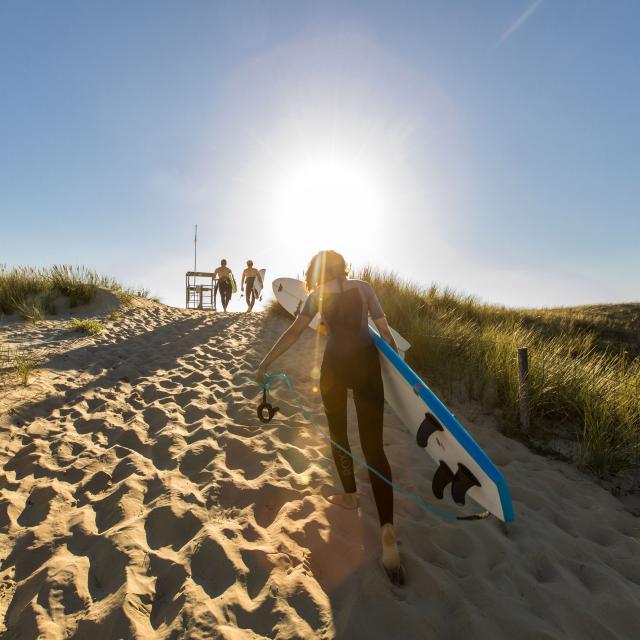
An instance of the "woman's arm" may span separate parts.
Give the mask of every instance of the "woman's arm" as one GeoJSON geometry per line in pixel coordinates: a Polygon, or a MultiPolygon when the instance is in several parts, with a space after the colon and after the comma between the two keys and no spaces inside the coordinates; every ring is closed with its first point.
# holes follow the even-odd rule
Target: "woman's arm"
{"type": "Polygon", "coordinates": [[[382,338],[399,354],[399,350],[392,334],[391,333],[385,316],[382,316],[373,320],[376,327],[382,338]]]}
{"type": "Polygon", "coordinates": [[[368,308],[372,319],[381,337],[399,354],[399,350],[391,332],[382,308],[374,291],[369,283],[365,283],[364,285],[367,298],[368,308]]]}
{"type": "Polygon", "coordinates": [[[304,330],[313,319],[305,315],[300,314],[292,324],[281,336],[260,364],[258,369],[257,378],[260,383],[264,382],[266,375],[266,368],[279,357],[287,351],[297,341],[304,330]]]}
{"type": "Polygon", "coordinates": [[[243,270],[241,282],[240,289],[242,291],[244,287],[245,275],[247,271],[247,269],[246,269],[244,270],[243,270]]]}

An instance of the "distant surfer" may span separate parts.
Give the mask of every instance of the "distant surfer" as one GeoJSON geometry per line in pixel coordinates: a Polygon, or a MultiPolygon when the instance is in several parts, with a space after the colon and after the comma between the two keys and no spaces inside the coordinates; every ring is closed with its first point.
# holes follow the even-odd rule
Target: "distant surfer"
{"type": "MultiPolygon", "coordinates": [[[[293,345],[319,311],[328,330],[328,336],[320,374],[320,388],[331,438],[339,447],[332,443],[332,452],[344,493],[330,497],[331,502],[346,508],[357,509],[358,503],[352,458],[344,451],[350,451],[347,433],[347,391],[352,388],[362,449],[368,465],[390,481],[392,480],[390,467],[383,448],[383,424],[384,392],[378,352],[368,330],[369,313],[381,336],[397,351],[396,345],[379,302],[369,283],[348,278],[348,270],[344,258],[335,251],[321,251],[311,259],[305,275],[306,287],[309,295],[298,317],[277,341],[260,365],[257,379],[262,382],[266,377],[266,368],[293,345]]],[[[393,488],[370,471],[369,475],[381,526],[382,550],[382,564],[392,582],[399,585],[405,582],[405,570],[401,563],[393,521],[393,488]]]]}
{"type": "Polygon", "coordinates": [[[221,301],[223,306],[223,310],[226,311],[233,292],[233,284],[234,280],[232,270],[228,268],[226,259],[221,259],[221,266],[216,269],[214,273],[214,278],[217,278],[217,289],[220,294],[221,301]]]}
{"type": "Polygon", "coordinates": [[[247,268],[243,271],[240,290],[245,292],[246,301],[248,306],[247,312],[251,312],[255,303],[256,295],[255,283],[258,282],[261,289],[263,286],[263,282],[262,277],[258,269],[254,268],[252,260],[247,260],[247,268]]]}

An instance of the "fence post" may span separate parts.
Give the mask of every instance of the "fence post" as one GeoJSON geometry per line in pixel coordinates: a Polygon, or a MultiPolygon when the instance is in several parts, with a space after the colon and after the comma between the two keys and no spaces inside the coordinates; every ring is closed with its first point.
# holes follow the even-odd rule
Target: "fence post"
{"type": "Polygon", "coordinates": [[[529,382],[528,376],[529,372],[528,348],[518,348],[517,354],[518,360],[519,392],[520,418],[520,424],[524,433],[528,433],[530,426],[530,405],[529,382]]]}

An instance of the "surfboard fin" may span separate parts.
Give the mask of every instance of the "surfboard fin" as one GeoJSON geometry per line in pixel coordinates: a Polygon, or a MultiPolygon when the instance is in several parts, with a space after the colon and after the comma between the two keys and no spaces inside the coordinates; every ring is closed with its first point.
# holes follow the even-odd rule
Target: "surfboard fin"
{"type": "Polygon", "coordinates": [[[464,505],[466,494],[470,488],[476,486],[480,488],[481,484],[469,469],[465,465],[458,463],[458,469],[452,481],[452,496],[455,502],[460,505],[464,505]]]}
{"type": "Polygon", "coordinates": [[[417,445],[424,449],[427,446],[429,438],[434,432],[444,430],[443,428],[431,413],[425,413],[425,418],[418,429],[416,436],[417,445]]]}
{"type": "Polygon", "coordinates": [[[436,498],[442,499],[444,495],[444,490],[448,484],[452,482],[454,478],[454,474],[448,465],[441,459],[439,466],[434,475],[432,482],[432,491],[436,498]]]}

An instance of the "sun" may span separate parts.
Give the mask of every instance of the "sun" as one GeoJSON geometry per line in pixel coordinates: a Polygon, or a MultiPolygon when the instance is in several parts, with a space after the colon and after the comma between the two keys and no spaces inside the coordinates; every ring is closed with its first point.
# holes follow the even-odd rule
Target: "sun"
{"type": "Polygon", "coordinates": [[[275,205],[276,216],[280,224],[299,230],[302,224],[313,236],[313,240],[318,246],[333,242],[337,236],[351,241],[373,225],[379,225],[384,214],[385,199],[382,192],[380,181],[376,179],[374,171],[364,163],[348,156],[334,153],[319,153],[290,164],[277,181],[275,205]]]}

